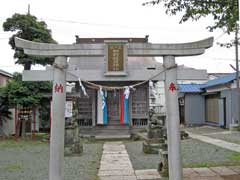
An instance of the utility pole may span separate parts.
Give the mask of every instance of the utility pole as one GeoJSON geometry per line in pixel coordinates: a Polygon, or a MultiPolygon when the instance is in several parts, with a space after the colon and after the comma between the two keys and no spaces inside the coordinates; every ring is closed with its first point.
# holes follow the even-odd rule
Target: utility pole
{"type": "MultiPolygon", "coordinates": [[[[238,115],[237,120],[238,118],[238,124],[240,128],[240,95],[239,80],[239,65],[238,58],[239,60],[238,55],[238,36],[239,28],[238,26],[240,15],[238,14],[238,19],[236,23],[235,38],[235,47],[236,63],[236,88],[237,92],[238,106],[238,115]]],[[[240,0],[238,0],[238,8],[239,12],[238,13],[240,13],[240,0]]]]}
{"type": "Polygon", "coordinates": [[[239,63],[238,58],[239,60],[238,55],[239,57],[238,52],[238,31],[239,33],[238,23],[236,23],[235,38],[235,48],[236,64],[236,88],[237,94],[238,104],[237,102],[238,106],[238,113],[237,117],[239,126],[240,128],[240,94],[239,79],[239,63]]]}
{"type": "Polygon", "coordinates": [[[28,10],[27,14],[30,15],[30,4],[28,4],[28,10]]]}
{"type": "Polygon", "coordinates": [[[237,3],[238,7],[238,20],[236,24],[235,40],[236,61],[236,80],[237,84],[236,82],[237,90],[238,106],[238,125],[240,129],[240,95],[239,80],[239,73],[238,58],[238,33],[239,29],[238,24],[240,21],[240,0],[236,1],[239,3],[237,3]]]}

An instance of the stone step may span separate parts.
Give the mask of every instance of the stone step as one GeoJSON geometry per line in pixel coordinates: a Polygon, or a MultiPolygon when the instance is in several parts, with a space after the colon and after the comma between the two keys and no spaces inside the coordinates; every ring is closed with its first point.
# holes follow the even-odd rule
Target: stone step
{"type": "Polygon", "coordinates": [[[105,133],[103,134],[99,134],[95,136],[95,139],[98,140],[128,140],[132,137],[128,134],[121,134],[123,135],[119,134],[120,135],[113,134],[109,134],[105,133]]]}
{"type": "Polygon", "coordinates": [[[111,124],[102,126],[97,126],[96,125],[95,130],[108,129],[108,130],[111,129],[116,129],[121,130],[119,129],[124,130],[129,130],[129,126],[128,125],[116,124],[113,125],[111,124]]]}

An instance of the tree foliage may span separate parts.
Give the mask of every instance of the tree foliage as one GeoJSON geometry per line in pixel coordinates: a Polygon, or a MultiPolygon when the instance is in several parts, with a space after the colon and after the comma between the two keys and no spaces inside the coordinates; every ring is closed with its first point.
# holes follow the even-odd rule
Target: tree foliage
{"type": "Polygon", "coordinates": [[[52,64],[53,60],[54,59],[45,58],[41,57],[31,56],[24,54],[22,50],[20,50],[16,49],[15,43],[14,41],[14,37],[19,37],[28,40],[36,42],[53,43],[57,43],[53,39],[51,34],[51,30],[47,28],[47,24],[43,21],[38,21],[36,17],[30,14],[19,14],[15,13],[11,18],[7,18],[5,22],[3,23],[3,27],[4,31],[6,31],[17,32],[11,36],[9,40],[9,43],[11,46],[15,51],[14,58],[18,58],[17,59],[16,63],[25,65],[24,66],[25,71],[26,70],[30,70],[32,64],[42,64],[40,65],[52,64]]]}
{"type": "Polygon", "coordinates": [[[207,28],[211,31],[218,28],[223,28],[229,33],[234,31],[239,16],[238,9],[238,0],[154,0],[142,4],[145,5],[150,4],[155,5],[160,4],[162,3],[166,9],[166,14],[171,15],[175,15],[178,13],[182,12],[183,14],[182,19],[181,17],[180,23],[187,21],[191,19],[196,21],[203,17],[205,17],[209,15],[212,15],[214,23],[208,27],[207,28]]]}
{"type": "Polygon", "coordinates": [[[15,72],[13,80],[6,86],[8,93],[8,99],[10,104],[13,105],[20,105],[24,107],[30,107],[39,105],[44,98],[44,94],[49,93],[51,92],[52,86],[50,82],[28,82],[22,81],[22,79],[21,74],[15,72]]]}

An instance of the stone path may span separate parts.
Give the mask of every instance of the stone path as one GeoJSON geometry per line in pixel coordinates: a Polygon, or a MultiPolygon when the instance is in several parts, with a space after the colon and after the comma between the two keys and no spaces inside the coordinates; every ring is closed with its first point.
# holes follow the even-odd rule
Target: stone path
{"type": "Polygon", "coordinates": [[[193,133],[187,132],[191,138],[197,139],[201,141],[215,145],[226,149],[234,151],[240,153],[240,145],[233,143],[232,143],[225,141],[209,137],[202,135],[198,135],[193,133]]]}
{"type": "Polygon", "coordinates": [[[160,179],[160,176],[156,170],[140,170],[134,171],[130,160],[124,144],[121,142],[106,142],[103,147],[103,152],[101,160],[100,167],[98,174],[100,180],[135,180],[146,179],[144,180],[151,179],[160,179]]]}
{"type": "Polygon", "coordinates": [[[103,148],[103,152],[101,160],[100,167],[98,174],[100,180],[129,180],[136,180],[136,177],[131,163],[127,152],[123,143],[121,142],[108,142],[104,144],[103,148]]]}

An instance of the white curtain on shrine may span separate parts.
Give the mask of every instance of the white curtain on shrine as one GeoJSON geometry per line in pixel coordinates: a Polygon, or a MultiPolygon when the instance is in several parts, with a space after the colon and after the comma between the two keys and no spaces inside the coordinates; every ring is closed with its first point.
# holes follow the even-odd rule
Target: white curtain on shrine
{"type": "Polygon", "coordinates": [[[103,100],[102,95],[100,91],[101,90],[98,90],[97,99],[97,124],[104,124],[103,117],[103,112],[102,108],[103,100]]]}

